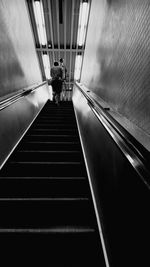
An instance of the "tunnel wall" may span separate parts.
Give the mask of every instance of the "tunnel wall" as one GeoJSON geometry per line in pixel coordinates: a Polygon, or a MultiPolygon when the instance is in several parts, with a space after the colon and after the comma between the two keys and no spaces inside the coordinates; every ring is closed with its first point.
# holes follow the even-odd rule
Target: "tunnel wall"
{"type": "Polygon", "coordinates": [[[0,97],[1,97],[9,93],[11,93],[38,82],[42,82],[42,78],[37,57],[34,45],[33,34],[32,34],[28,12],[25,0],[2,0],[0,3],[0,97]]]}
{"type": "Polygon", "coordinates": [[[91,11],[89,19],[89,24],[87,34],[87,39],[83,64],[82,69],[81,82],[84,84],[104,100],[117,112],[129,120],[135,125],[142,129],[146,134],[150,134],[150,110],[149,106],[150,100],[149,88],[150,84],[150,4],[149,0],[132,0],[128,1],[116,0],[93,0],[91,6],[91,11]]]}

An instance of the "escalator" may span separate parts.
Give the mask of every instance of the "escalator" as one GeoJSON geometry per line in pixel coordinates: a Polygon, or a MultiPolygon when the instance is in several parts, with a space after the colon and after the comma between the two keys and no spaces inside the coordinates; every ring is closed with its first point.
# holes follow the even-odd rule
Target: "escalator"
{"type": "Polygon", "coordinates": [[[95,214],[83,156],[74,112],[72,102],[61,102],[60,106],[56,106],[53,102],[48,101],[20,142],[0,172],[0,245],[2,245],[1,255],[7,254],[10,257],[4,257],[6,262],[10,260],[14,266],[19,263],[20,256],[23,263],[34,266],[40,263],[41,266],[59,266],[63,267],[96,266],[104,267],[105,263],[95,214]]]}

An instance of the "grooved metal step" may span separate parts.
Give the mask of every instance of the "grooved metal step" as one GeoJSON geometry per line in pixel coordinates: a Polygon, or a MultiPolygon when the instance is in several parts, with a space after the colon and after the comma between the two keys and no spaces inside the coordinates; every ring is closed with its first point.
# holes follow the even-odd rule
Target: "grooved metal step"
{"type": "Polygon", "coordinates": [[[25,199],[19,200],[15,199],[9,200],[0,200],[0,208],[1,214],[0,227],[1,229],[6,228],[35,228],[33,229],[40,228],[44,228],[57,227],[69,225],[84,226],[90,226],[94,225],[93,214],[88,199],[65,199],[61,198],[59,199],[25,199]],[[13,216],[11,215],[13,210],[13,216]]]}
{"type": "Polygon", "coordinates": [[[11,162],[7,168],[6,169],[4,165],[1,176],[9,176],[7,175],[15,176],[19,174],[25,176],[51,176],[60,176],[60,173],[62,177],[65,176],[65,177],[70,176],[68,177],[75,176],[83,176],[85,175],[85,171],[84,167],[81,162],[39,162],[33,162],[27,161],[29,162],[11,162]]]}
{"type": "MultiPolygon", "coordinates": [[[[99,245],[99,241],[95,232],[96,231],[82,231],[84,232],[76,231],[72,232],[66,231],[62,232],[58,230],[58,231],[50,232],[52,231],[38,232],[5,232],[0,234],[1,238],[0,240],[1,250],[1,260],[4,260],[5,266],[9,266],[10,258],[13,263],[18,266],[22,265],[22,261],[27,266],[44,266],[61,267],[59,266],[68,267],[81,267],[85,266],[104,267],[105,265],[102,251],[99,245]],[[6,255],[6,251],[9,252],[9,259],[6,255]],[[22,244],[26,244],[23,247],[22,244]]],[[[69,229],[68,227],[65,228],[69,229]]]]}
{"type": "Polygon", "coordinates": [[[72,141],[71,142],[79,140],[77,139],[79,138],[75,135],[70,134],[66,134],[62,135],[64,134],[55,135],[51,134],[51,135],[44,133],[46,134],[32,134],[28,135],[28,133],[25,137],[25,141],[34,141],[32,140],[40,142],[42,141],[57,142],[68,142],[72,141]]]}
{"type": "Polygon", "coordinates": [[[78,140],[76,141],[57,141],[59,142],[53,141],[55,142],[49,141],[34,141],[36,140],[31,141],[23,140],[23,143],[22,141],[21,145],[22,146],[18,145],[18,148],[31,150],[41,150],[41,149],[46,151],[47,150],[68,150],[66,151],[81,149],[81,146],[78,140]]]}
{"type": "Polygon", "coordinates": [[[67,198],[65,197],[72,198],[76,197],[78,198],[82,198],[86,197],[87,198],[89,194],[89,188],[86,179],[83,177],[72,177],[68,178],[64,177],[65,178],[59,177],[6,177],[8,178],[4,177],[0,179],[0,197],[3,198],[19,198],[24,197],[22,198],[37,197],[50,197],[59,198],[57,197],[67,198]],[[8,186],[9,183],[9,188],[8,186]]]}
{"type": "Polygon", "coordinates": [[[42,161],[40,160],[47,162],[51,161],[51,162],[55,161],[53,162],[59,161],[57,162],[65,161],[69,162],[70,161],[75,161],[81,160],[82,157],[80,151],[63,151],[58,150],[54,151],[49,150],[45,151],[40,150],[34,151],[36,150],[21,150],[23,151],[18,151],[13,159],[13,160],[18,161],[26,161],[30,160],[31,162],[34,158],[35,161],[42,161]]]}

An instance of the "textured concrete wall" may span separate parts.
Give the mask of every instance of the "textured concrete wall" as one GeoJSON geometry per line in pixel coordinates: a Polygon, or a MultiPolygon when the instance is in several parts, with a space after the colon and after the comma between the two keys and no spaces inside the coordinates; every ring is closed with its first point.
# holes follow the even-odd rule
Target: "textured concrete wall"
{"type": "Polygon", "coordinates": [[[0,97],[18,90],[34,83],[42,81],[41,74],[37,57],[34,46],[34,42],[29,19],[28,12],[26,5],[25,0],[1,0],[0,3],[0,97]]]}
{"type": "Polygon", "coordinates": [[[141,128],[145,133],[150,134],[150,94],[149,90],[150,84],[150,0],[124,0],[92,0],[91,11],[87,36],[87,42],[82,71],[81,81],[107,102],[118,112],[128,119],[134,124],[141,128]]]}

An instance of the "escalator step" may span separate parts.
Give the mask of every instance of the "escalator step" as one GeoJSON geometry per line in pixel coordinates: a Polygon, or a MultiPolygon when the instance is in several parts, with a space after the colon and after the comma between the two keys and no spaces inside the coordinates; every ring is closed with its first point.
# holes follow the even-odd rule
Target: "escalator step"
{"type": "Polygon", "coordinates": [[[9,263],[10,259],[14,266],[21,266],[23,260],[24,265],[38,266],[67,267],[78,267],[85,266],[104,267],[105,265],[104,260],[99,241],[95,233],[91,230],[88,231],[78,232],[58,233],[45,233],[39,232],[38,234],[32,233],[2,233],[0,234],[1,256],[1,261],[4,256],[6,266],[8,266],[7,263],[9,263]],[[7,252],[7,257],[3,255],[7,252]],[[21,257],[22,261],[20,262],[21,257]]]}
{"type": "Polygon", "coordinates": [[[18,146],[18,149],[37,150],[55,150],[55,151],[58,150],[60,151],[61,150],[73,151],[74,150],[81,149],[81,145],[80,145],[79,141],[63,141],[55,142],[49,141],[51,142],[45,141],[38,141],[40,142],[33,140],[35,141],[27,141],[23,140],[18,146]]]}
{"type": "Polygon", "coordinates": [[[68,122],[69,123],[74,123],[75,125],[75,118],[72,116],[68,117],[67,115],[65,116],[57,116],[57,118],[55,114],[55,116],[50,116],[50,117],[48,116],[40,115],[39,119],[38,117],[38,122],[42,122],[40,121],[45,122],[45,121],[50,122],[54,122],[58,123],[56,122],[64,123],[64,121],[68,122]]]}
{"type": "Polygon", "coordinates": [[[50,199],[26,199],[0,200],[0,208],[1,214],[0,227],[1,229],[6,228],[30,228],[39,229],[64,226],[86,226],[91,227],[96,226],[93,217],[93,211],[89,202],[88,199],[72,198],[73,199],[67,198],[60,198],[56,199],[52,198],[50,199]]]}
{"type": "Polygon", "coordinates": [[[69,135],[67,134],[71,135],[75,135],[77,132],[77,130],[75,129],[34,129],[36,128],[32,129],[28,132],[31,134],[34,134],[39,135],[37,134],[42,135],[40,134],[45,135],[69,135]]]}
{"type": "Polygon", "coordinates": [[[63,135],[62,134],[56,135],[50,135],[42,134],[44,135],[40,134],[36,135],[37,134],[32,134],[28,135],[28,133],[24,138],[25,141],[37,141],[42,142],[40,141],[59,142],[71,142],[78,141],[78,136],[69,134],[63,135]]]}
{"type": "Polygon", "coordinates": [[[61,177],[45,179],[42,177],[39,179],[30,177],[28,178],[23,177],[22,179],[19,177],[14,179],[13,177],[7,178],[7,180],[4,176],[4,179],[0,178],[0,198],[22,198],[20,197],[27,198],[34,197],[38,198],[47,197],[56,198],[60,197],[65,198],[69,197],[69,198],[73,197],[82,198],[87,198],[89,194],[89,189],[88,184],[85,178],[79,177],[73,177],[72,179],[64,178],[61,177]]]}
{"type": "Polygon", "coordinates": [[[54,123],[46,122],[48,123],[44,122],[46,123],[39,122],[41,123],[35,123],[31,128],[31,130],[34,129],[32,130],[36,129],[34,130],[43,129],[41,130],[49,129],[47,130],[53,129],[57,129],[58,131],[58,129],[62,130],[60,129],[65,130],[63,129],[68,130],[76,130],[77,133],[77,129],[74,127],[76,127],[73,123],[67,124],[69,123],[64,124],[66,123],[61,124],[63,123],[56,124],[54,121],[54,123]]]}
{"type": "Polygon", "coordinates": [[[65,177],[59,176],[53,176],[55,177],[51,176],[22,176],[24,175],[20,176],[17,176],[17,175],[13,177],[14,176],[8,176],[10,175],[4,176],[1,175],[0,180],[8,180],[6,179],[10,180],[8,179],[12,180],[10,179],[15,180],[16,178],[16,180],[20,179],[19,180],[25,179],[26,180],[30,179],[41,180],[39,179],[44,180],[58,180],[56,179],[61,180],[61,179],[64,180],[75,180],[73,179],[78,180],[78,179],[81,180],[79,179],[87,180],[87,177],[81,176],[80,177],[74,176],[69,176],[71,177],[67,176],[66,177],[64,176],[65,177]]]}
{"type": "Polygon", "coordinates": [[[80,151],[62,151],[58,150],[54,151],[45,151],[37,150],[39,151],[33,150],[21,150],[23,151],[18,151],[12,159],[14,161],[27,161],[31,160],[32,162],[33,158],[35,161],[42,161],[40,160],[47,162],[52,161],[50,162],[61,161],[68,161],[66,162],[73,161],[77,162],[75,161],[81,160],[81,155],[80,151]]]}
{"type": "Polygon", "coordinates": [[[83,165],[79,162],[15,162],[11,162],[5,169],[5,165],[1,173],[1,176],[9,176],[11,173],[11,176],[18,176],[18,173],[21,177],[22,175],[29,176],[60,176],[64,177],[70,176],[68,177],[75,176],[84,176],[85,174],[85,170],[83,165]]]}

